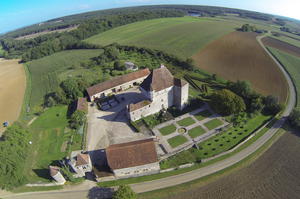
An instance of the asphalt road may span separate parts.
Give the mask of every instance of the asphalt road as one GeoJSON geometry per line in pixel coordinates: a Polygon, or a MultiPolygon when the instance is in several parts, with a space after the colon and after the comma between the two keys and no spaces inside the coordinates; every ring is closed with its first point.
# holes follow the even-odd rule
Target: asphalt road
{"type": "MultiPolygon", "coordinates": [[[[237,163],[253,153],[267,142],[277,131],[282,125],[292,110],[296,103],[296,95],[295,88],[290,77],[283,67],[267,50],[263,45],[261,41],[262,36],[258,36],[257,40],[274,61],[283,73],[287,81],[289,88],[289,95],[288,102],[283,113],[282,118],[275,123],[266,133],[255,142],[248,147],[232,156],[228,158],[205,167],[201,168],[185,173],[156,180],[134,184],[130,186],[138,193],[145,192],[168,187],[177,185],[197,179],[214,173],[220,171],[233,165],[237,163]]],[[[91,186],[87,186],[83,187],[78,186],[78,188],[71,190],[65,190],[42,192],[38,192],[15,194],[2,194],[1,198],[30,199],[37,199],[41,198],[50,199],[65,198],[80,199],[87,198],[94,199],[99,198],[101,190],[96,190],[91,195],[91,186]]]]}

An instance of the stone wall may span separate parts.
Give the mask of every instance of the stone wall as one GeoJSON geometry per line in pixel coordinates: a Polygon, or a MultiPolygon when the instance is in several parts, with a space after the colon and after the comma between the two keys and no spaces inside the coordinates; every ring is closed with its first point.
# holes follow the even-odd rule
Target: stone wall
{"type": "Polygon", "coordinates": [[[116,178],[123,178],[134,177],[159,173],[160,169],[159,163],[157,162],[149,164],[133,167],[121,169],[113,170],[114,174],[115,174],[116,178]]]}

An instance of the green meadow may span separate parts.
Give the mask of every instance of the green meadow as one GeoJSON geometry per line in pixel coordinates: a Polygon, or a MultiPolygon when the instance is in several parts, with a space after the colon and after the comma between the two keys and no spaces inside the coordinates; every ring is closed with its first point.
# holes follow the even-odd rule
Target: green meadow
{"type": "Polygon", "coordinates": [[[281,63],[285,68],[288,72],[292,78],[294,85],[295,83],[297,94],[297,108],[300,108],[299,102],[300,96],[300,58],[289,54],[281,51],[277,49],[268,47],[268,49],[281,63]]]}
{"type": "Polygon", "coordinates": [[[87,42],[95,44],[107,45],[115,42],[124,45],[132,45],[160,50],[176,55],[182,58],[186,58],[191,56],[197,52],[208,43],[226,34],[235,30],[238,26],[231,22],[220,19],[208,18],[183,17],[181,18],[168,18],[149,20],[125,25],[96,35],[85,40],[87,42]]]}
{"type": "Polygon", "coordinates": [[[93,77],[96,79],[100,77],[101,79],[101,74],[97,74],[92,70],[85,69],[81,67],[81,62],[87,60],[100,54],[103,50],[67,50],[69,51],[64,51],[36,60],[29,62],[27,65],[31,78],[31,83],[32,87],[31,92],[29,103],[30,107],[34,107],[43,103],[43,101],[45,94],[55,91],[58,87],[61,81],[69,77],[75,77],[79,75],[82,75],[89,78],[93,77]]]}

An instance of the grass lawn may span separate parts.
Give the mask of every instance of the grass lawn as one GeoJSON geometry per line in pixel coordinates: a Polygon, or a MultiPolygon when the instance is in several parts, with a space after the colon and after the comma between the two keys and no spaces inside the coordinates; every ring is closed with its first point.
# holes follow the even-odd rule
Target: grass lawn
{"type": "Polygon", "coordinates": [[[161,134],[165,136],[166,135],[168,135],[176,131],[176,126],[174,124],[170,124],[172,125],[169,125],[160,129],[159,130],[161,134]]]}
{"type": "Polygon", "coordinates": [[[168,138],[168,143],[170,144],[172,148],[174,148],[178,146],[183,144],[189,140],[185,137],[186,136],[180,135],[173,137],[169,139],[168,138]]]}
{"type": "Polygon", "coordinates": [[[196,119],[200,121],[212,115],[212,114],[209,110],[205,110],[203,111],[202,111],[196,114],[195,117],[196,119]]]}
{"type": "Polygon", "coordinates": [[[205,133],[206,131],[200,126],[198,126],[194,128],[189,130],[188,133],[191,138],[195,138],[205,133]]]}
{"type": "Polygon", "coordinates": [[[65,130],[68,123],[67,116],[67,106],[58,106],[49,109],[44,112],[40,117],[35,120],[29,128],[33,135],[31,148],[30,153],[26,162],[27,177],[29,182],[44,181],[48,181],[51,179],[49,175],[48,166],[54,162],[54,161],[59,160],[66,156],[67,154],[66,150],[62,147],[65,142],[69,139],[70,134],[65,133],[65,130]]]}
{"type": "MultiPolygon", "coordinates": [[[[300,99],[300,58],[289,54],[273,48],[268,47],[268,50],[278,59],[288,72],[290,75],[296,87],[297,95],[297,99],[300,99]]],[[[297,102],[297,106],[295,107],[299,108],[300,106],[299,102],[297,102]]]]}
{"type": "Polygon", "coordinates": [[[264,123],[272,117],[268,116],[262,115],[258,115],[248,120],[247,123],[242,126],[237,127],[233,127],[224,132],[212,137],[205,141],[198,144],[200,149],[199,150],[192,148],[188,150],[175,155],[164,161],[162,163],[164,169],[176,166],[194,161],[211,157],[219,154],[232,148],[238,144],[247,137],[255,130],[264,123]],[[187,156],[190,159],[186,159],[187,156]]]}
{"type": "Polygon", "coordinates": [[[210,130],[211,130],[223,124],[223,122],[221,120],[217,119],[213,119],[209,121],[205,123],[204,122],[204,126],[205,126],[210,130]]]}
{"type": "Polygon", "coordinates": [[[84,41],[95,44],[107,45],[115,42],[120,44],[131,45],[142,47],[146,47],[165,51],[169,53],[174,54],[182,58],[186,58],[191,56],[207,44],[212,41],[223,36],[224,35],[235,30],[235,28],[239,26],[228,21],[225,21],[221,19],[209,18],[182,17],[178,18],[164,18],[142,21],[118,27],[91,37],[84,41]]]}
{"type": "Polygon", "coordinates": [[[186,126],[184,127],[189,126],[195,123],[195,122],[191,117],[187,117],[187,118],[177,121],[177,123],[181,126],[186,126]]]}

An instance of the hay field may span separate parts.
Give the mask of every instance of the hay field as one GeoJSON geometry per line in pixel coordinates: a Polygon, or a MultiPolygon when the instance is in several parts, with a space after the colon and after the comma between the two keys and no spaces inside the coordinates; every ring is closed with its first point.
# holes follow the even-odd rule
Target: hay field
{"type": "Polygon", "coordinates": [[[20,113],[23,102],[24,92],[25,94],[26,82],[25,72],[23,66],[23,65],[18,63],[19,60],[8,60],[0,59],[0,121],[1,125],[0,130],[0,134],[5,130],[1,124],[5,121],[9,121],[11,125],[11,123],[16,120],[17,120],[20,113]]]}
{"type": "Polygon", "coordinates": [[[160,197],[154,193],[153,193],[152,197],[140,197],[146,199],[181,199],[185,198],[194,199],[250,199],[254,198],[259,199],[294,199],[299,198],[300,188],[300,173],[299,169],[300,161],[300,133],[295,134],[288,132],[270,147],[271,148],[255,161],[248,166],[216,180],[204,186],[201,183],[192,185],[183,189],[173,192],[169,190],[168,194],[163,194],[170,196],[160,197]]]}
{"type": "Polygon", "coordinates": [[[164,51],[178,56],[184,58],[190,57],[200,49],[210,42],[228,33],[233,31],[240,26],[239,22],[235,23],[221,19],[209,18],[181,17],[183,18],[168,18],[149,20],[130,24],[119,27],[113,29],[86,39],[85,41],[91,43],[96,44],[107,45],[116,42],[120,44],[133,45],[141,47],[146,47],[164,51]]]}
{"type": "Polygon", "coordinates": [[[295,56],[300,57],[300,48],[296,46],[280,40],[272,38],[273,37],[266,37],[262,39],[263,44],[266,46],[278,49],[279,50],[280,50],[295,56]]]}
{"type": "Polygon", "coordinates": [[[288,94],[288,89],[286,81],[283,75],[270,57],[261,47],[256,40],[257,34],[253,33],[233,32],[224,36],[220,39],[213,42],[208,45],[202,50],[195,54],[193,57],[198,67],[211,73],[216,74],[226,79],[234,81],[239,80],[246,80],[250,82],[255,90],[260,93],[266,95],[271,94],[278,97],[281,102],[285,102],[288,94]]]}

